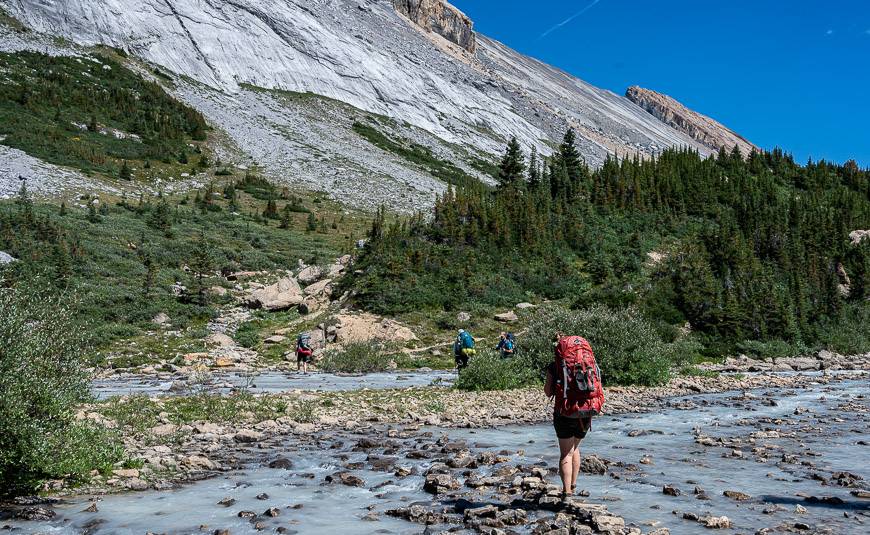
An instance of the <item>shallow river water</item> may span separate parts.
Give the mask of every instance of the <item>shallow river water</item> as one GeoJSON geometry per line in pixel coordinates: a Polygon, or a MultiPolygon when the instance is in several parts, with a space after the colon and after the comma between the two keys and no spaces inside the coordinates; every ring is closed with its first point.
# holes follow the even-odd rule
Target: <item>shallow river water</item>
{"type": "Polygon", "coordinates": [[[231,372],[210,374],[201,378],[168,374],[146,376],[130,374],[94,380],[91,386],[92,393],[98,400],[114,396],[137,394],[151,396],[184,395],[201,391],[224,394],[234,389],[244,388],[253,393],[273,393],[301,390],[339,391],[365,389],[385,389],[428,386],[434,383],[448,387],[456,377],[455,371],[430,370],[432,371],[390,372],[354,375],[350,374],[341,375],[325,373],[265,372],[246,374],[231,372]]]}
{"type": "MultiPolygon", "coordinates": [[[[803,389],[703,395],[671,400],[670,407],[658,412],[598,418],[583,445],[583,454],[594,453],[611,463],[607,475],[581,475],[577,488],[589,491],[588,502],[606,504],[609,510],[645,531],[664,525],[677,535],[708,532],[695,521],[682,519],[683,512],[729,516],[734,526],[719,533],[752,533],[764,527],[806,524],[812,529],[827,528],[831,534],[870,534],[870,501],[853,496],[848,488],[836,484],[832,474],[844,470],[864,480],[856,484],[866,490],[870,474],[869,418],[870,386],[864,381],[847,381],[825,386],[808,379],[803,389]],[[743,440],[743,446],[703,446],[694,441],[698,433],[707,437],[743,440]],[[722,495],[728,489],[750,494],[749,501],[736,501],[722,495]],[[683,492],[677,497],[662,494],[663,485],[673,485],[683,492]],[[745,444],[750,432],[767,432],[753,444],[745,444]],[[805,496],[833,497],[836,503],[807,500],[805,496]],[[710,500],[699,500],[692,489],[702,487],[710,500]],[[797,455],[798,461],[781,462],[782,455],[797,455]],[[762,445],[767,453],[753,455],[752,448],[762,445]],[[638,464],[647,455],[652,464],[638,464]],[[807,511],[795,512],[798,504],[807,511]]],[[[510,463],[553,465],[557,457],[550,425],[469,430],[428,429],[432,432],[401,439],[398,451],[361,450],[357,445],[360,435],[320,436],[304,441],[289,439],[283,448],[268,452],[267,458],[286,456],[295,464],[291,470],[269,469],[259,461],[243,471],[237,471],[171,491],[130,493],[105,497],[98,503],[99,513],[82,512],[90,503],[87,498],[72,499],[54,507],[59,516],[47,523],[0,521],[19,529],[18,533],[83,533],[142,534],[147,532],[179,534],[207,533],[226,528],[233,534],[256,533],[253,523],[237,515],[245,509],[259,514],[271,506],[280,509],[277,518],[261,517],[267,533],[283,526],[290,533],[421,533],[424,527],[384,515],[385,510],[414,503],[438,504],[438,500],[422,491],[422,473],[433,460],[405,458],[405,453],[427,440],[432,441],[446,433],[452,441],[465,440],[472,451],[510,452],[510,463]],[[418,473],[399,479],[390,471],[376,472],[366,460],[372,453],[392,455],[398,465],[417,469],[418,473]],[[324,478],[345,469],[365,480],[362,488],[326,483],[324,478]],[[237,500],[230,508],[215,505],[226,496],[237,500]],[[372,512],[378,513],[375,522],[362,519],[372,512]]],[[[482,467],[475,472],[487,474],[493,467],[482,467]]],[[[369,435],[385,443],[390,441],[382,435],[369,435]]]]}

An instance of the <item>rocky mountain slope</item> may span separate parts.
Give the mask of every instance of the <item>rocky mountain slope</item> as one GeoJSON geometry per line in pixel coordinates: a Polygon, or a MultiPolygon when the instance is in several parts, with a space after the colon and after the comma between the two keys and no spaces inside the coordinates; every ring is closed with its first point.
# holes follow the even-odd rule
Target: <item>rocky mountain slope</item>
{"type": "Polygon", "coordinates": [[[636,86],[627,88],[626,98],[639,105],[661,121],[682,132],[710,148],[718,151],[721,147],[729,151],[736,145],[744,156],[748,154],[754,149],[758,150],[756,146],[720,123],[688,108],[669,96],[647,89],[636,86]]]}
{"type": "Polygon", "coordinates": [[[201,111],[227,142],[221,149],[227,158],[260,165],[275,180],[327,191],[358,204],[373,205],[383,201],[397,202],[399,209],[412,210],[428,203],[446,186],[417,165],[373,146],[349,129],[355,121],[375,119],[387,135],[404,143],[417,143],[476,177],[487,179],[472,162],[498,154],[511,136],[517,136],[527,151],[533,146],[546,155],[569,126],[577,130],[581,153],[591,165],[599,165],[608,153],[653,155],[670,146],[690,146],[708,155],[710,145],[664,123],[628,99],[593,86],[474,32],[471,20],[442,0],[282,0],[266,4],[253,0],[203,0],[195,3],[172,0],[0,0],[2,8],[32,30],[29,37],[0,32],[0,49],[44,48],[48,37],[64,37],[64,42],[49,41],[63,52],[101,44],[119,48],[147,68],[158,66],[175,74],[172,92],[201,111]]]}

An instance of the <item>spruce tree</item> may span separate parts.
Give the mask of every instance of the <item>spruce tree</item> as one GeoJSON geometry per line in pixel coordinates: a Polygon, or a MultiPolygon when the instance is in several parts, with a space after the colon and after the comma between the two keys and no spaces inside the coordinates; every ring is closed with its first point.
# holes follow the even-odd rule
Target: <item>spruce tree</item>
{"type": "Polygon", "coordinates": [[[317,230],[317,218],[313,212],[309,212],[307,219],[307,223],[306,230],[310,232],[317,230]]]}
{"type": "Polygon", "coordinates": [[[128,161],[124,160],[121,168],[119,174],[119,178],[124,181],[130,181],[132,178],[132,171],[128,164],[128,161]]]}
{"type": "Polygon", "coordinates": [[[500,187],[505,188],[514,188],[518,187],[522,180],[525,169],[525,158],[516,137],[513,137],[508,144],[504,155],[499,166],[499,174],[497,178],[500,187]]]}

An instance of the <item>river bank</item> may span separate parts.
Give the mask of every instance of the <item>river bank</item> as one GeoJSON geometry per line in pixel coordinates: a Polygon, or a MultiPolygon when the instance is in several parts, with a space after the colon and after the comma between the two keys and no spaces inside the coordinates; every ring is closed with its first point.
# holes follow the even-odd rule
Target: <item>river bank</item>
{"type": "MultiPolygon", "coordinates": [[[[551,418],[552,406],[540,388],[495,392],[465,392],[437,386],[377,390],[313,391],[298,390],[257,395],[241,390],[232,395],[202,395],[170,397],[120,396],[84,407],[77,416],[116,430],[122,437],[131,468],[121,468],[107,474],[95,474],[90,485],[69,490],[64,481],[48,482],[47,490],[66,493],[104,492],[114,490],[164,489],[238,468],[245,463],[244,452],[252,445],[269,450],[288,436],[306,436],[316,432],[348,431],[378,434],[378,426],[391,425],[411,429],[432,426],[447,428],[485,428],[544,423],[551,418]]],[[[634,414],[662,410],[680,396],[770,388],[787,388],[804,385],[809,377],[818,384],[835,384],[849,378],[870,377],[866,370],[826,375],[760,373],[748,375],[719,375],[675,378],[662,388],[618,387],[606,389],[606,415],[634,414]]]]}
{"type": "MultiPolygon", "coordinates": [[[[235,434],[199,433],[219,458],[230,451],[237,461],[197,475],[208,479],[178,487],[102,496],[70,496],[55,504],[19,506],[9,515],[40,513],[51,518],[30,521],[7,519],[3,522],[26,533],[204,533],[309,532],[404,533],[463,531],[483,533],[671,533],[676,535],[721,528],[740,533],[865,533],[870,518],[867,428],[870,423],[870,395],[866,372],[852,375],[730,378],[731,384],[754,385],[756,389],[662,398],[652,411],[605,415],[597,419],[583,446],[583,473],[578,496],[563,502],[558,495],[552,428],[546,423],[490,427],[487,422],[458,429],[412,422],[361,421],[353,427],[318,423],[290,434],[235,425],[235,434]]],[[[611,400],[624,395],[612,390],[611,400]]]]}

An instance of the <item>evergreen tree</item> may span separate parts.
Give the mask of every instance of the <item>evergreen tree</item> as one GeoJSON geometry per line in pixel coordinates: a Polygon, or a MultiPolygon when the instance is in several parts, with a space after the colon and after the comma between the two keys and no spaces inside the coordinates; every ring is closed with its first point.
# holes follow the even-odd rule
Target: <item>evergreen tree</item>
{"type": "Polygon", "coordinates": [[[89,222],[94,223],[100,223],[101,219],[97,211],[97,205],[99,202],[95,199],[91,199],[88,203],[88,216],[87,218],[89,222]]]}
{"type": "Polygon", "coordinates": [[[517,188],[522,181],[525,170],[525,158],[516,137],[513,137],[508,144],[504,155],[499,166],[499,174],[497,178],[500,187],[505,188],[517,188]]]}
{"type": "Polygon", "coordinates": [[[533,145],[530,154],[528,168],[528,179],[529,187],[534,190],[538,189],[541,184],[541,172],[539,160],[536,146],[533,145]]]}
{"type": "Polygon", "coordinates": [[[291,211],[289,205],[285,205],[284,209],[282,210],[280,223],[278,228],[285,229],[290,229],[292,225],[291,211]]]}
{"type": "Polygon", "coordinates": [[[307,219],[306,231],[311,232],[317,230],[317,218],[313,212],[309,212],[307,219]]]}
{"type": "Polygon", "coordinates": [[[124,181],[130,181],[132,178],[132,171],[128,164],[127,160],[124,160],[121,168],[119,174],[119,178],[124,181]]]}

